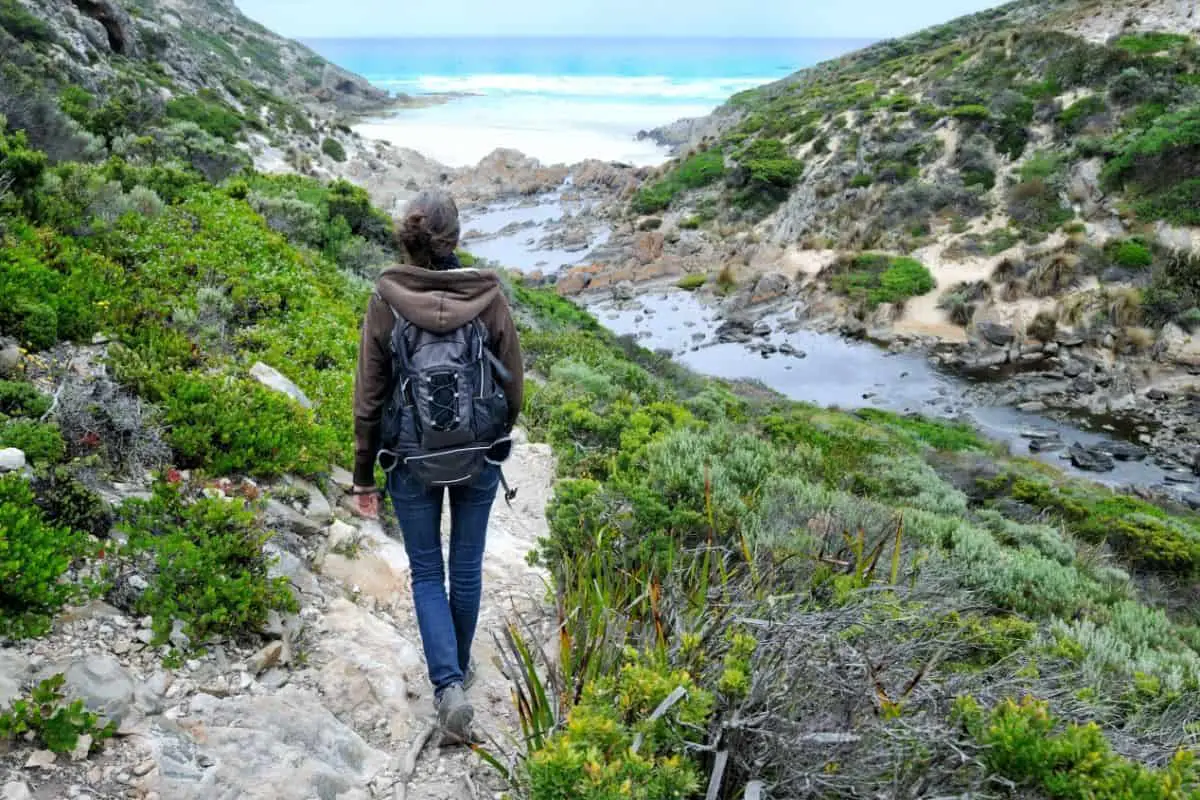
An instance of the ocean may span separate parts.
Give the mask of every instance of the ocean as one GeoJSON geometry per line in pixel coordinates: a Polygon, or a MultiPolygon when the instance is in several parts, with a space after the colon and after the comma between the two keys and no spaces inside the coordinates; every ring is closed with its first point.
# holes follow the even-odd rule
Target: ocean
{"type": "Polygon", "coordinates": [[[362,135],[407,147],[454,167],[471,166],[498,147],[514,148],[547,164],[573,163],[589,157],[638,164],[660,164],[668,154],[648,140],[636,141],[636,133],[683,118],[707,114],[735,93],[781,78],[799,69],[868,45],[870,40],[822,39],[611,39],[429,38],[425,39],[308,39],[304,42],[331,61],[364,76],[383,89],[416,96],[444,93],[464,95],[444,104],[403,110],[366,121],[356,127],[362,135]]]}

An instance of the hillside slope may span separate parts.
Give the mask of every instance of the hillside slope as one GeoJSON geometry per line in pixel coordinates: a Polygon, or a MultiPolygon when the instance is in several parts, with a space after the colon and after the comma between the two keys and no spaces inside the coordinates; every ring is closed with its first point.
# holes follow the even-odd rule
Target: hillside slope
{"type": "MultiPolygon", "coordinates": [[[[1200,10],[1191,2],[1154,0],[1136,5],[1100,0],[1024,0],[897,40],[887,41],[734,97],[708,120],[688,121],[657,133],[667,142],[696,131],[678,160],[642,187],[631,203],[634,213],[663,215],[664,228],[700,229],[702,236],[725,243],[740,233],[736,255],[768,265],[783,250],[915,253],[932,263],[943,308],[925,309],[926,322],[965,325],[985,306],[990,318],[1030,325],[1037,310],[1084,334],[1145,327],[1151,332],[1121,337],[1134,349],[1149,347],[1169,324],[1189,329],[1200,322],[1200,300],[1190,256],[1200,242],[1200,10]],[[984,272],[985,282],[956,286],[954,264],[973,264],[959,274],[984,272]]],[[[833,287],[836,276],[872,276],[851,262],[825,260],[820,281],[833,287]]],[[[874,311],[854,302],[847,314],[874,311]]]]}

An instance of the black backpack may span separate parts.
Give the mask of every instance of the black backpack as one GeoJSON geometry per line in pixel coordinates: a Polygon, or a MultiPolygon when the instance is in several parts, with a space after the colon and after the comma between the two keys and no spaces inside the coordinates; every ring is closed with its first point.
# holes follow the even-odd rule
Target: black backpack
{"type": "MultiPolygon", "coordinates": [[[[392,377],[382,419],[382,446],[378,459],[386,473],[402,464],[420,481],[428,487],[445,487],[469,484],[474,481],[489,463],[497,465],[506,459],[511,448],[508,426],[509,404],[500,382],[511,376],[488,346],[488,331],[478,318],[442,335],[417,327],[389,305],[395,320],[391,335],[392,377]]],[[[505,485],[507,501],[516,495],[505,485]]]]}

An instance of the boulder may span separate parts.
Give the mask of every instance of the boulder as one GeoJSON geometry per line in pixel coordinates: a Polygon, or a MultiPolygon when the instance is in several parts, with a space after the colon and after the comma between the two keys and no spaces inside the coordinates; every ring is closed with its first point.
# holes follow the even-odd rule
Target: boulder
{"type": "Polygon", "coordinates": [[[1071,463],[1077,468],[1085,471],[1100,472],[1108,472],[1115,469],[1115,463],[1112,457],[1102,450],[1094,447],[1086,447],[1076,442],[1070,448],[1068,452],[1071,463]]]}
{"type": "Polygon", "coordinates": [[[73,0],[74,4],[83,14],[99,23],[105,31],[108,47],[113,53],[133,58],[140,54],[132,19],[120,4],[111,0],[73,0]]]}
{"type": "Polygon", "coordinates": [[[22,358],[20,348],[14,343],[8,342],[6,343],[0,343],[0,377],[9,375],[15,373],[19,368],[22,358]]]}
{"type": "Polygon", "coordinates": [[[115,722],[119,726],[133,708],[135,700],[135,682],[131,675],[114,657],[107,655],[89,655],[45,668],[39,672],[39,681],[61,672],[65,678],[64,693],[69,697],[82,699],[88,709],[100,715],[103,720],[115,722]]]}
{"type": "Polygon", "coordinates": [[[1003,347],[1013,343],[1015,339],[1015,332],[1011,325],[993,322],[982,321],[976,323],[975,327],[977,332],[984,340],[993,345],[1003,347]]]}
{"type": "Polygon", "coordinates": [[[0,473],[19,471],[24,469],[26,465],[26,457],[23,451],[15,448],[0,449],[0,473]]]}
{"type": "Polygon", "coordinates": [[[634,257],[639,263],[644,265],[660,259],[663,255],[665,244],[665,237],[660,231],[650,231],[638,234],[634,241],[634,257]]]}
{"type": "Polygon", "coordinates": [[[33,800],[34,796],[28,785],[24,781],[14,781],[6,782],[0,792],[0,800],[33,800]]]}
{"type": "Polygon", "coordinates": [[[250,375],[264,385],[273,390],[290,396],[305,408],[312,408],[313,404],[299,387],[275,369],[261,362],[256,362],[250,370],[250,375]]]}
{"type": "Polygon", "coordinates": [[[29,658],[17,650],[0,649],[0,710],[9,707],[12,701],[23,694],[25,684],[30,672],[29,658]]]}
{"type": "Polygon", "coordinates": [[[171,800],[205,800],[218,797],[236,797],[248,800],[308,800],[315,797],[337,798],[365,791],[369,783],[388,766],[389,756],[373,748],[323,706],[317,695],[288,686],[271,696],[244,696],[222,699],[198,693],[190,702],[190,714],[175,724],[163,718],[158,721],[150,739],[157,770],[151,772],[145,788],[171,800]]]}
{"type": "Polygon", "coordinates": [[[1163,360],[1187,367],[1200,367],[1200,336],[1186,332],[1180,327],[1172,323],[1164,326],[1160,335],[1156,348],[1163,360]]]}
{"type": "Polygon", "coordinates": [[[1122,461],[1142,461],[1147,458],[1148,453],[1145,449],[1133,444],[1126,442],[1114,441],[1105,444],[1099,448],[1106,452],[1117,460],[1122,461]]]}
{"type": "Polygon", "coordinates": [[[757,304],[771,301],[787,294],[791,287],[791,283],[787,276],[779,272],[768,272],[760,277],[755,284],[750,299],[750,304],[757,304]]]}

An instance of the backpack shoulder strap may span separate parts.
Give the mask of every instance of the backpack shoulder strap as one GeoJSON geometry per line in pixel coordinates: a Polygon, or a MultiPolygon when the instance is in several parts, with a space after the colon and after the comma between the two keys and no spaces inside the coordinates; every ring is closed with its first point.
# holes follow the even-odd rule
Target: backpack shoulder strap
{"type": "Polygon", "coordinates": [[[394,323],[390,339],[393,356],[405,374],[411,372],[411,366],[410,357],[406,345],[406,334],[413,324],[405,318],[376,291],[376,296],[384,303],[392,314],[394,319],[394,323]]]}

